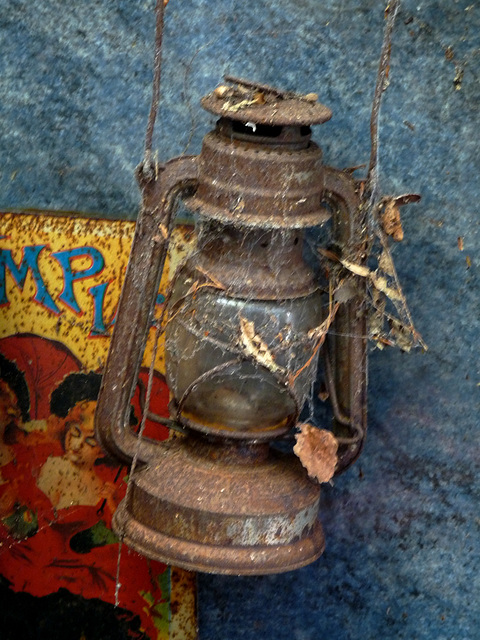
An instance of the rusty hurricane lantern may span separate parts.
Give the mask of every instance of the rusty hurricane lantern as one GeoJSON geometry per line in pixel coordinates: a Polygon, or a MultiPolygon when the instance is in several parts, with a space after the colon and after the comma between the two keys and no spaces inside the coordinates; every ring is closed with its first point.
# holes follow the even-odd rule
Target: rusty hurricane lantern
{"type": "Polygon", "coordinates": [[[330,225],[330,244],[342,260],[360,264],[365,260],[365,227],[353,178],[347,173],[322,165],[322,151],[311,139],[311,126],[326,122],[332,114],[313,94],[300,95],[241,80],[232,79],[201,100],[204,108],[218,117],[216,128],[205,136],[199,156],[174,158],[156,171],[139,172],[145,203],[138,220],[96,414],[97,435],[102,446],[127,464],[138,455],[139,466],[131,478],[131,489],[114,516],[114,527],[127,544],[148,557],[191,570],[229,574],[266,574],[292,570],[316,560],[324,551],[324,536],[318,516],[321,485],[310,478],[298,458],[274,445],[294,431],[316,376],[320,357],[333,412],[331,429],[338,445],[335,473],[340,473],[360,455],[366,428],[366,343],[364,283],[351,274],[350,294],[334,298],[327,275],[323,284],[305,258],[305,230],[330,225]],[[197,216],[197,247],[176,272],[166,312],[165,361],[172,423],[183,431],[160,443],[140,438],[130,429],[129,412],[158,292],[176,200],[180,195],[197,216]]]}

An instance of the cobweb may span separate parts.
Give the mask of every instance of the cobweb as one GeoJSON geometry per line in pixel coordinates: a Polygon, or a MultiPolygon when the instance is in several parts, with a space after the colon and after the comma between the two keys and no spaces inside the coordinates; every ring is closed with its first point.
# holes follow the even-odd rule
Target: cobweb
{"type": "MultiPolygon", "coordinates": [[[[331,386],[325,384],[330,364],[326,344],[329,335],[335,335],[335,317],[360,289],[364,290],[363,310],[367,317],[366,334],[360,337],[369,340],[377,347],[395,346],[407,351],[416,346],[427,347],[415,328],[394,264],[390,244],[403,240],[399,206],[419,200],[418,195],[384,196],[380,194],[378,175],[378,125],[381,97],[388,84],[391,36],[399,2],[394,0],[386,5],[386,24],[371,118],[372,153],[366,179],[356,181],[360,212],[365,224],[366,244],[363,257],[357,261],[344,258],[336,245],[330,223],[304,232],[285,228],[238,229],[197,218],[198,244],[178,268],[167,293],[164,308],[156,323],[156,341],[165,332],[168,345],[167,378],[174,397],[170,427],[178,422],[199,427],[207,433],[218,427],[227,429],[231,435],[251,430],[262,438],[260,426],[273,432],[282,419],[281,436],[301,421],[317,426],[319,420],[318,401],[333,400],[331,386]],[[284,295],[277,301],[274,296],[247,294],[245,285],[258,261],[270,272],[272,282],[285,277],[285,264],[278,258],[292,250],[292,243],[304,245],[303,258],[317,284],[315,289],[295,298],[284,295]],[[236,236],[238,254],[224,280],[205,260],[205,243],[221,247],[226,235],[236,236]]],[[[156,173],[156,161],[151,151],[152,135],[159,98],[161,30],[163,26],[163,3],[157,4],[157,40],[154,91],[142,171],[156,173]]],[[[147,417],[155,358],[155,347],[140,433],[141,438],[147,417]]],[[[130,474],[130,480],[138,463],[135,455],[130,474]]],[[[120,569],[120,550],[116,592],[118,597],[120,569]]],[[[279,184],[279,201],[284,192],[279,184]]]]}

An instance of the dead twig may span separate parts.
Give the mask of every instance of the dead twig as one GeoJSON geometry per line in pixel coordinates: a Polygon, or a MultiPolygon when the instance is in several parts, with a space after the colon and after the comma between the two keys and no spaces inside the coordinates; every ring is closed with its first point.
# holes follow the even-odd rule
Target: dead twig
{"type": "Polygon", "coordinates": [[[337,312],[340,306],[340,303],[333,304],[333,296],[330,296],[329,313],[327,317],[323,323],[309,332],[309,337],[315,339],[316,343],[311,355],[305,364],[293,374],[292,373],[290,383],[293,384],[298,377],[305,369],[309,367],[311,363],[316,356],[319,350],[324,343],[328,332],[335,318],[337,312]]]}

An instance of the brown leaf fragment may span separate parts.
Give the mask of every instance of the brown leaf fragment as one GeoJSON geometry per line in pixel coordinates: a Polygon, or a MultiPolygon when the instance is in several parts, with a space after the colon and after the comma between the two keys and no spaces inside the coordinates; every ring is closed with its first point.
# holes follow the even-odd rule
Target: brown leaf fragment
{"type": "Polygon", "coordinates": [[[381,217],[381,223],[384,230],[387,235],[392,237],[397,242],[402,241],[404,237],[399,208],[395,200],[391,200],[386,203],[386,205],[381,217]]]}
{"type": "Polygon", "coordinates": [[[257,362],[273,372],[281,370],[280,366],[276,364],[274,357],[267,345],[256,332],[253,321],[250,321],[243,317],[240,317],[240,345],[245,352],[246,353],[254,358],[257,362]]]}
{"type": "Polygon", "coordinates": [[[253,103],[256,104],[265,104],[266,100],[265,98],[265,94],[261,91],[259,91],[255,93],[253,97],[253,103]]]}
{"type": "Polygon", "coordinates": [[[330,396],[329,392],[324,388],[323,389],[322,387],[318,393],[318,399],[323,402],[326,402],[330,396]]]}
{"type": "Polygon", "coordinates": [[[390,336],[394,341],[395,345],[401,349],[406,352],[410,351],[414,343],[414,334],[411,328],[404,325],[396,319],[391,319],[390,322],[391,327],[390,336]]]}
{"type": "Polygon", "coordinates": [[[293,450],[298,457],[312,479],[316,479],[320,483],[327,482],[333,477],[337,461],[337,455],[338,443],[335,437],[330,431],[319,429],[308,423],[299,424],[300,433],[296,434],[296,443],[293,450]]]}
{"type": "Polygon", "coordinates": [[[230,87],[223,85],[219,85],[221,86],[216,87],[213,92],[216,98],[221,99],[223,99],[232,95],[234,90],[230,87]]]}
{"type": "Polygon", "coordinates": [[[402,295],[399,289],[395,287],[389,286],[387,279],[383,276],[381,276],[376,272],[370,274],[371,281],[374,286],[375,287],[393,301],[402,301],[402,295]]]}
{"type": "Polygon", "coordinates": [[[460,236],[457,238],[457,242],[458,248],[461,252],[462,251],[464,250],[464,240],[462,236],[460,236]]]}

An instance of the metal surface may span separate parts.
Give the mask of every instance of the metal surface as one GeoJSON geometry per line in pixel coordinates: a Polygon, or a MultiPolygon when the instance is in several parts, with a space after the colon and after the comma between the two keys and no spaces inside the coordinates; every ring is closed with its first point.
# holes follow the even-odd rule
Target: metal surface
{"type": "Polygon", "coordinates": [[[247,229],[205,222],[201,227],[198,239],[196,261],[198,278],[202,273],[213,274],[224,287],[228,295],[246,299],[253,296],[258,300],[268,300],[289,299],[310,295],[320,287],[314,274],[303,259],[303,239],[301,231],[295,230],[247,229]]]}
{"type": "Polygon", "coordinates": [[[317,102],[318,97],[314,94],[303,95],[285,91],[266,85],[252,82],[242,79],[227,77],[228,86],[219,87],[213,92],[202,99],[202,106],[213,114],[230,118],[234,118],[245,123],[252,122],[273,126],[295,126],[319,124],[326,122],[331,118],[332,114],[331,110],[323,104],[317,102]]]}
{"type": "Polygon", "coordinates": [[[158,175],[143,183],[143,206],[137,222],[130,258],[119,304],[116,323],[112,338],[95,415],[96,434],[101,445],[115,457],[130,464],[137,446],[139,459],[145,461],[155,456],[155,446],[145,439],[139,443],[129,424],[130,401],[135,387],[159,286],[160,279],[166,255],[172,213],[176,196],[191,187],[196,177],[196,157],[183,157],[171,161],[159,169],[158,175]]]}
{"type": "MultiPolygon", "coordinates": [[[[0,307],[0,384],[3,407],[0,423],[2,462],[0,548],[1,593],[11,624],[11,633],[2,622],[1,638],[27,638],[38,629],[68,628],[68,632],[39,631],[40,637],[119,637],[169,638],[169,624],[178,624],[170,604],[170,569],[134,554],[122,553],[117,593],[114,585],[118,561],[118,543],[111,529],[111,517],[125,491],[125,470],[109,462],[92,437],[93,411],[110,340],[111,321],[115,315],[134,231],[134,222],[104,220],[59,212],[11,213],[0,211],[3,238],[0,242],[0,290],[4,298],[0,307]]],[[[141,416],[141,404],[138,392],[133,402],[135,416],[141,416]]],[[[185,599],[195,597],[186,590],[185,599]]],[[[182,625],[189,625],[185,614],[182,625]]],[[[158,397],[153,407],[159,410],[158,397]]]]}
{"type": "MultiPolygon", "coordinates": [[[[365,441],[367,428],[367,337],[366,284],[365,279],[348,273],[349,287],[352,293],[351,298],[340,306],[335,319],[332,332],[328,337],[327,349],[331,344],[333,349],[327,350],[326,357],[331,357],[334,371],[334,379],[329,381],[339,403],[338,412],[333,421],[332,429],[339,442],[338,462],[336,471],[337,475],[353,464],[360,454],[365,441]]],[[[343,259],[359,265],[364,264],[366,259],[366,243],[367,237],[365,213],[361,208],[354,181],[346,174],[327,167],[325,174],[325,197],[329,200],[334,211],[333,239],[340,251],[343,259]]]]}
{"type": "MultiPolygon", "coordinates": [[[[299,362],[282,363],[261,338],[268,333],[270,306],[291,303],[301,302],[297,312],[304,331],[307,315],[301,306],[317,286],[302,259],[300,228],[323,224],[331,215],[322,205],[326,199],[335,212],[334,237],[350,260],[359,259],[363,240],[354,181],[347,175],[322,165],[322,151],[311,141],[309,124],[325,121],[331,114],[312,97],[289,94],[243,81],[226,92],[236,102],[218,107],[219,91],[204,100],[204,106],[222,115],[215,131],[206,136],[200,157],[175,159],[142,182],[144,205],[137,227],[97,411],[97,432],[103,445],[118,458],[131,461],[137,451],[140,462],[149,463],[133,475],[131,490],[115,515],[115,527],[127,544],[149,557],[191,570],[238,574],[276,573],[297,568],[315,560],[323,552],[324,540],[318,515],[319,487],[310,481],[297,459],[269,450],[268,441],[295,423],[314,376],[318,351],[309,333],[322,322],[322,314],[291,344],[303,344],[299,362]],[[188,297],[187,312],[192,317],[209,315],[194,307],[208,291],[227,312],[216,324],[229,326],[226,358],[205,357],[203,343],[225,346],[206,324],[198,335],[193,331],[172,348],[177,351],[178,371],[169,379],[176,415],[186,429],[187,436],[159,444],[143,441],[139,443],[127,424],[130,397],[136,381],[166,251],[175,195],[187,193],[187,204],[200,212],[203,222],[198,254],[191,264],[180,297],[172,290],[172,305],[188,297]],[[194,390],[235,362],[243,363],[238,372],[246,381],[249,367],[259,372],[259,384],[292,396],[274,425],[262,425],[262,411],[239,437],[256,444],[246,445],[235,439],[219,415],[205,432],[201,415],[192,422],[182,411],[194,390]],[[243,299],[263,310],[254,322],[235,308],[243,299]],[[177,394],[174,379],[183,375],[183,384],[177,394]]],[[[366,368],[364,294],[360,286],[338,315],[333,350],[335,371],[331,387],[337,406],[334,428],[342,446],[338,472],[352,462],[361,450],[365,429],[366,368]]],[[[281,325],[268,341],[283,340],[288,330],[281,325]]],[[[167,325],[167,360],[171,332],[174,322],[167,325]]],[[[212,390],[212,402],[223,389],[212,390]]],[[[170,306],[171,321],[179,310],[170,306]]]]}
{"type": "Polygon", "coordinates": [[[147,556],[191,570],[229,574],[263,574],[283,572],[304,566],[320,556],[324,548],[323,532],[317,518],[320,488],[309,481],[298,459],[269,451],[266,458],[263,444],[260,455],[242,448],[235,456],[235,447],[229,445],[224,450],[221,442],[208,443],[196,438],[175,438],[161,446],[156,464],[135,474],[130,500],[122,503],[115,516],[114,525],[118,533],[122,532],[126,543],[147,556]]]}
{"type": "MultiPolygon", "coordinates": [[[[187,200],[187,205],[203,215],[226,223],[267,228],[299,228],[318,225],[329,219],[330,215],[322,206],[323,180],[322,151],[312,142],[305,148],[289,149],[287,145],[278,147],[274,144],[276,137],[268,138],[261,132],[244,132],[242,141],[222,134],[221,127],[205,136],[199,160],[198,187],[193,197],[187,200]]],[[[297,142],[300,136],[294,136],[297,142]]]]}

